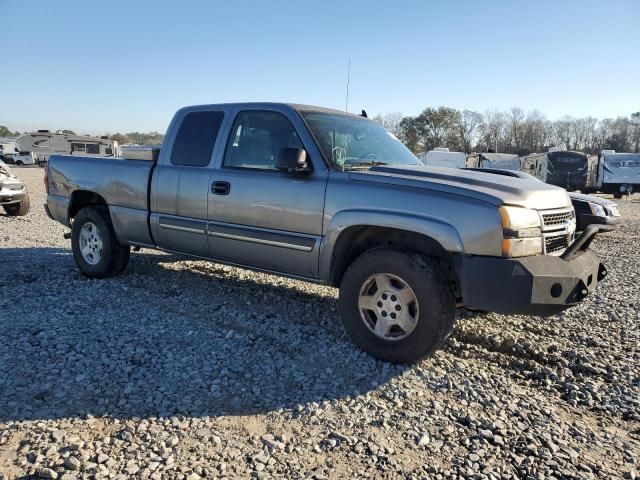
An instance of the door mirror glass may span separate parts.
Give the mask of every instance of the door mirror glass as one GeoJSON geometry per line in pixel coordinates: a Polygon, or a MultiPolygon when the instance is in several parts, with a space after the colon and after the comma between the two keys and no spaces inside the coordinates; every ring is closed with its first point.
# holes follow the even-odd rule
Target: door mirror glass
{"type": "Polygon", "coordinates": [[[307,154],[305,149],[292,147],[284,147],[279,150],[275,166],[279,170],[286,171],[292,173],[304,173],[310,171],[307,161],[307,154]]]}

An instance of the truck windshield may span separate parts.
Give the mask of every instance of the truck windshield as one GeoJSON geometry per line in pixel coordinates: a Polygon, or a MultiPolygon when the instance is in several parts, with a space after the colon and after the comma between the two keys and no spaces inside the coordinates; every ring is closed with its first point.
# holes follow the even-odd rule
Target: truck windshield
{"type": "Polygon", "coordinates": [[[306,120],[324,155],[336,169],[343,170],[367,169],[377,165],[421,165],[416,156],[380,124],[363,118],[317,111],[301,111],[302,116],[306,120]]]}

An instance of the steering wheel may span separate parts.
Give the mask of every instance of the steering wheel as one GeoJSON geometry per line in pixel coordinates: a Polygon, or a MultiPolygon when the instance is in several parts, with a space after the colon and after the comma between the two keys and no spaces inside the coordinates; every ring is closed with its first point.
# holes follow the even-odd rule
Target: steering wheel
{"type": "Polygon", "coordinates": [[[371,153],[371,152],[365,154],[358,158],[361,160],[364,160],[368,158],[370,158],[374,160],[378,158],[377,157],[375,153],[371,153]]]}

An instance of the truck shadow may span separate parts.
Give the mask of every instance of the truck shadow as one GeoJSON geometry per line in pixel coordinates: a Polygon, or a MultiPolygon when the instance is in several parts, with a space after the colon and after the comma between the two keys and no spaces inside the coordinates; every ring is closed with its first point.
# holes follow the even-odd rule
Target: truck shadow
{"type": "Polygon", "coordinates": [[[249,276],[245,271],[202,261],[186,260],[175,255],[135,253],[125,274],[115,279],[89,280],[78,273],[68,248],[0,248],[0,264],[9,275],[0,276],[0,401],[0,422],[93,416],[123,418],[178,415],[199,416],[243,415],[286,409],[299,412],[318,408],[318,402],[354,396],[386,383],[409,368],[382,363],[359,351],[346,335],[338,317],[336,291],[263,274],[249,276]]]}

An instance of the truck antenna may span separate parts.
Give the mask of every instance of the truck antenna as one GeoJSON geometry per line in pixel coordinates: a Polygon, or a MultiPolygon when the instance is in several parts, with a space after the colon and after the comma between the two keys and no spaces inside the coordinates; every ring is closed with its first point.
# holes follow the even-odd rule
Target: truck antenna
{"type": "Polygon", "coordinates": [[[346,92],[345,109],[345,125],[346,125],[348,109],[349,96],[350,76],[350,65],[351,61],[350,58],[348,59],[347,74],[346,92]]]}

